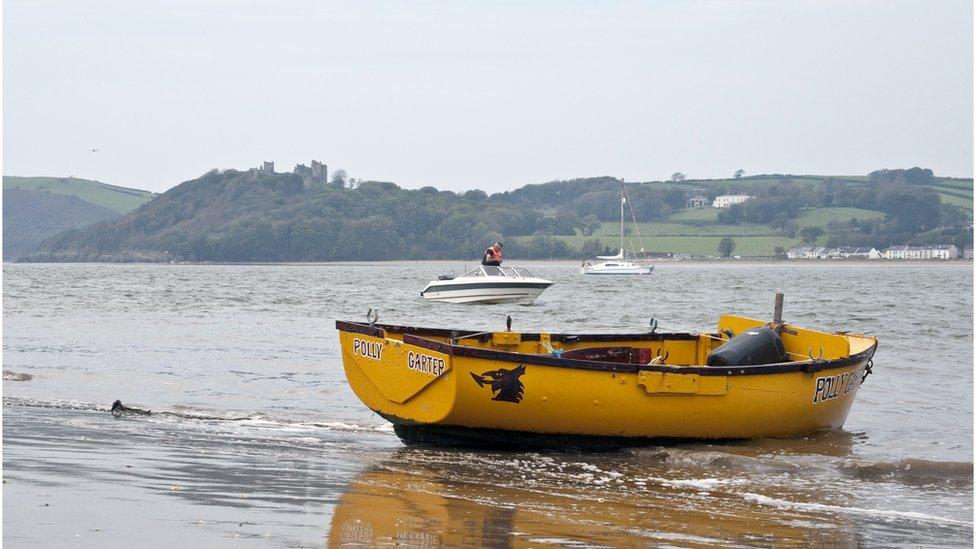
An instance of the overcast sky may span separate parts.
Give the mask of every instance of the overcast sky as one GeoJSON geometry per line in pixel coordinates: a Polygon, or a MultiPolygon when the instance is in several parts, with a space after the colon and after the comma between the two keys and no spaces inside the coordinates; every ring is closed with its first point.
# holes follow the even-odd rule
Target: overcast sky
{"type": "Polygon", "coordinates": [[[678,170],[692,177],[724,177],[741,168],[750,173],[864,174],[877,168],[923,166],[941,175],[973,177],[973,17],[971,1],[775,0],[600,2],[545,1],[527,2],[321,2],[5,0],[3,18],[3,174],[83,177],[159,192],[214,168],[247,168],[272,159],[280,172],[316,158],[357,178],[393,181],[403,186],[498,191],[555,179],[611,175],[635,181],[666,178],[678,170]]]}

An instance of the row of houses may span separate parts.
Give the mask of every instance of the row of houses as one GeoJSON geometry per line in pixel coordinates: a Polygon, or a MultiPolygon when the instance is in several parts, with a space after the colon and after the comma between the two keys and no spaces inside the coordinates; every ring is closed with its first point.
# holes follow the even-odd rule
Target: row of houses
{"type": "MultiPolygon", "coordinates": [[[[960,257],[960,250],[954,245],[931,245],[929,246],[893,246],[886,249],[882,252],[872,247],[852,247],[848,246],[835,248],[817,247],[794,247],[785,252],[788,259],[941,259],[956,259],[960,257]]],[[[967,248],[965,257],[972,258],[972,248],[967,248]]]]}

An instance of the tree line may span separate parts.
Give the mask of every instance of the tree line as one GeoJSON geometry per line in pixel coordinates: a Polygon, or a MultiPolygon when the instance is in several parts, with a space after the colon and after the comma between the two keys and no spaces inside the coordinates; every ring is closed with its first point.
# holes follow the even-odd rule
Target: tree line
{"type": "MultiPolygon", "coordinates": [[[[45,241],[27,260],[54,261],[212,261],[217,262],[418,259],[477,259],[491,242],[504,239],[506,256],[526,258],[564,258],[596,255],[610,251],[596,238],[584,240],[583,250],[573,249],[557,237],[563,235],[593,235],[602,222],[619,220],[620,181],[610,177],[558,181],[491,195],[479,190],[458,193],[426,187],[409,191],[389,182],[363,181],[347,184],[345,173],[334,185],[306,186],[298,175],[215,170],[171,189],[119,219],[61,233],[45,241]]],[[[856,220],[828,225],[828,237],[843,244],[880,246],[953,236],[957,245],[972,234],[965,230],[970,218],[963,211],[941,203],[936,193],[920,186],[931,180],[931,171],[887,170],[872,173],[867,181],[829,180],[816,186],[784,176],[772,179],[744,178],[730,185],[761,186],[764,192],[751,200],[721,212],[720,220],[727,223],[766,223],[791,236],[810,237],[799,230],[794,219],[806,208],[818,206],[848,206],[881,210],[887,215],[882,220],[856,220]]],[[[684,207],[695,182],[628,185],[628,197],[640,222],[659,220],[684,207]]],[[[737,188],[715,184],[707,193],[735,192],[737,188]]]]}
{"type": "Polygon", "coordinates": [[[64,232],[46,240],[28,260],[55,261],[205,261],[224,262],[479,258],[487,245],[508,235],[536,235],[524,242],[507,241],[507,254],[531,258],[569,257],[575,252],[552,235],[592,233],[601,221],[592,213],[560,212],[554,214],[478,190],[458,193],[427,187],[409,191],[389,182],[361,181],[356,186],[328,185],[309,188],[294,174],[261,175],[253,172],[213,171],[178,186],[118,220],[64,232]]]}

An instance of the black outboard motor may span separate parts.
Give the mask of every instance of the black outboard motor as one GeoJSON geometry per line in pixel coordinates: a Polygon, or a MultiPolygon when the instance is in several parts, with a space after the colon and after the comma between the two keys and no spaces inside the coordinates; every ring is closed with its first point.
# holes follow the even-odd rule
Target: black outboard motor
{"type": "Polygon", "coordinates": [[[708,366],[730,367],[739,366],[778,363],[787,361],[787,356],[781,338],[776,331],[768,327],[758,327],[749,329],[734,337],[709,354],[706,362],[708,366]]]}

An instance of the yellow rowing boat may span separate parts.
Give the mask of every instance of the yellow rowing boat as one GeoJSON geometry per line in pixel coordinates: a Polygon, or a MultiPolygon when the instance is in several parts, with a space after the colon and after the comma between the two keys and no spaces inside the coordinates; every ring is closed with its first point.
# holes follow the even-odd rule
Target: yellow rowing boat
{"type": "Polygon", "coordinates": [[[877,341],[872,337],[847,333],[831,333],[736,316],[721,316],[715,333],[566,334],[464,331],[337,321],[345,373],[352,388],[365,405],[393,423],[396,432],[405,442],[534,446],[640,444],[651,438],[734,439],[796,436],[843,426],[859,387],[870,371],[877,341]]]}

